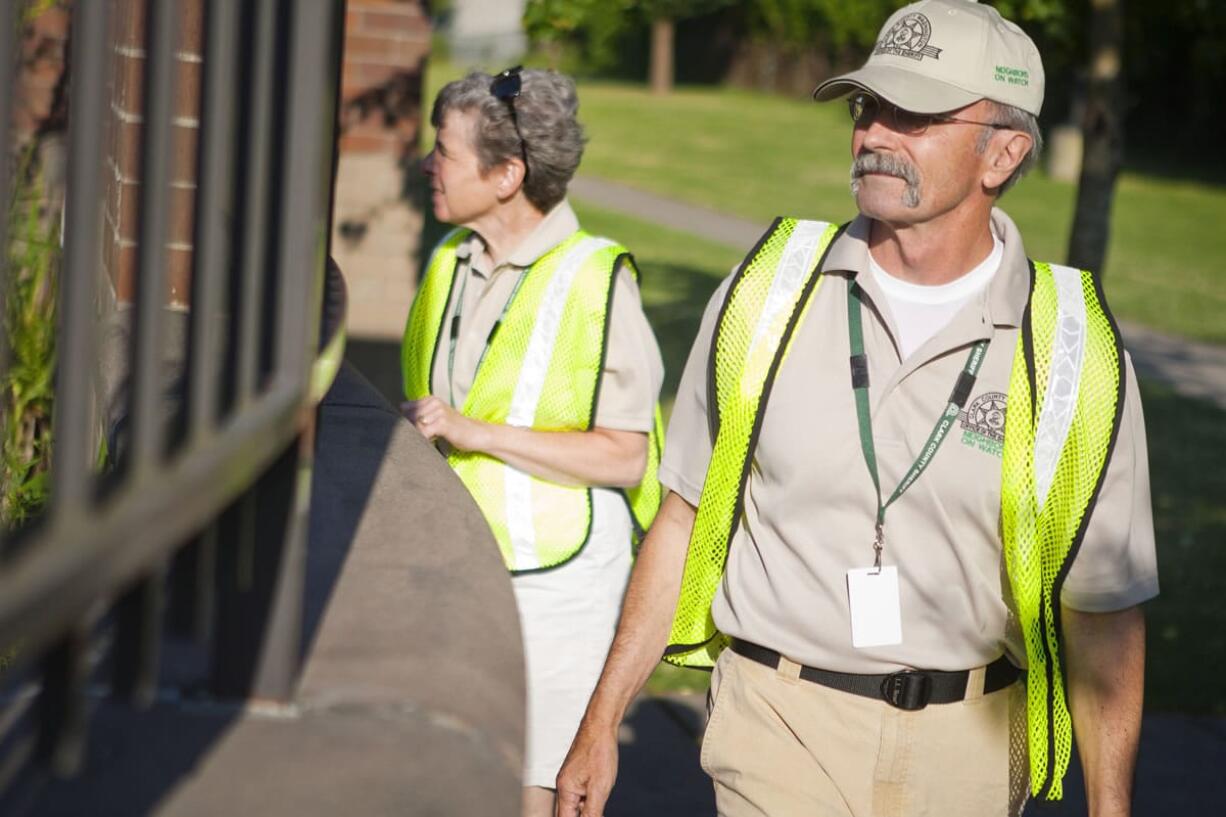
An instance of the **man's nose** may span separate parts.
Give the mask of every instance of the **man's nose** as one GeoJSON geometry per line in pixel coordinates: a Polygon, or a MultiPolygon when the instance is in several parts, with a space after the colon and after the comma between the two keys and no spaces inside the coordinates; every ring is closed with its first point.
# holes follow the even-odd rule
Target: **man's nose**
{"type": "Polygon", "coordinates": [[[420,160],[420,167],[422,172],[428,175],[432,175],[434,171],[434,151],[432,150],[420,160]]]}
{"type": "Polygon", "coordinates": [[[896,143],[898,134],[882,121],[883,117],[879,115],[874,117],[865,125],[857,125],[858,147],[857,153],[866,152],[875,152],[880,149],[887,148],[896,143]]]}

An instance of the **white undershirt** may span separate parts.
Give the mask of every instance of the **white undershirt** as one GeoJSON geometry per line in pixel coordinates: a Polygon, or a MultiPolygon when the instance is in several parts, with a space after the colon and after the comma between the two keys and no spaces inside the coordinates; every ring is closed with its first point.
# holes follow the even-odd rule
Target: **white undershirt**
{"type": "Polygon", "coordinates": [[[901,359],[905,359],[948,324],[957,312],[969,301],[986,287],[1000,266],[1003,255],[1003,242],[993,234],[993,249],[987,258],[972,270],[948,284],[931,286],[910,283],[894,277],[881,267],[869,252],[869,269],[886,301],[897,331],[897,340],[901,359]]]}

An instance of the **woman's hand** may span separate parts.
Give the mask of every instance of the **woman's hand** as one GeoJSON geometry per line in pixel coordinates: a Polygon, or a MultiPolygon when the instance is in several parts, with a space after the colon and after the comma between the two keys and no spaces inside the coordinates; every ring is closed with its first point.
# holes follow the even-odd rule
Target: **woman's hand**
{"type": "Polygon", "coordinates": [[[482,450],[482,439],[486,424],[465,416],[435,396],[429,396],[419,400],[402,402],[399,407],[403,415],[413,423],[420,433],[430,441],[444,439],[452,448],[462,451],[482,450]]]}

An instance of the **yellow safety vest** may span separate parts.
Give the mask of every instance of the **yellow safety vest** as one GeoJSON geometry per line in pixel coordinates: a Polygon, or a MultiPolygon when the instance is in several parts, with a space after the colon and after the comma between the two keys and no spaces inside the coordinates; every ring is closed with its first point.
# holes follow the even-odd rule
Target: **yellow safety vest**
{"type": "MultiPolygon", "coordinates": [[[[626,248],[578,230],[527,269],[490,336],[462,410],[463,415],[486,422],[519,426],[545,431],[583,431],[592,429],[603,367],[614,278],[622,262],[638,275],[626,248]]],[[[452,451],[447,460],[476,499],[497,541],[509,571],[516,574],[555,568],[577,555],[590,537],[592,521],[592,489],[563,485],[537,478],[485,453],[452,451]]],[[[434,251],[409,314],[401,352],[404,390],[408,400],[429,396],[434,361],[449,334],[442,325],[457,279],[457,249],[471,232],[459,228],[446,235],[434,251]]],[[[637,542],[652,521],[662,498],[657,473],[663,435],[660,411],[657,405],[645,474],[638,487],[622,491],[630,510],[637,542]]]]}
{"type": "MultiPolygon", "coordinates": [[[[1027,713],[1032,795],[1059,800],[1071,751],[1072,725],[1065,695],[1059,600],[1062,584],[1082,539],[1117,435],[1123,403],[1124,371],[1119,332],[1091,273],[1032,261],[1032,285],[1012,368],[1002,467],[1002,521],[1004,558],[1027,650],[1027,713]]],[[[696,516],[666,660],[682,666],[710,667],[728,642],[711,620],[711,606],[743,508],[744,492],[771,386],[821,282],[820,264],[839,231],[833,224],[778,218],[739,269],[728,290],[711,347],[711,422],[715,442],[696,516]]]]}

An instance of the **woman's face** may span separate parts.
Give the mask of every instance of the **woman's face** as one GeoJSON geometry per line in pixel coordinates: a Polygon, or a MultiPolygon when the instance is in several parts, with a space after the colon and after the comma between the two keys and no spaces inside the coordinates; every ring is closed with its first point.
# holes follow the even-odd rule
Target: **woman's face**
{"type": "Polygon", "coordinates": [[[498,176],[496,172],[483,173],[472,141],[480,114],[474,110],[465,111],[451,110],[446,113],[436,135],[435,145],[423,161],[422,168],[430,182],[434,215],[441,222],[470,227],[499,204],[498,189],[498,176]]]}

